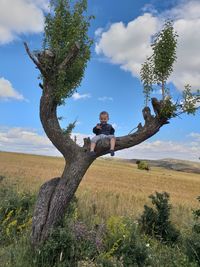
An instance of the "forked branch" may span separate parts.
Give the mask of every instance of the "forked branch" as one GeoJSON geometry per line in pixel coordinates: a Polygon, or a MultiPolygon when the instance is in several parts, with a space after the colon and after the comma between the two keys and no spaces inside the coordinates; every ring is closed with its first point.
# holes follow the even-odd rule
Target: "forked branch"
{"type": "Polygon", "coordinates": [[[74,45],[66,57],[63,61],[59,66],[58,69],[61,70],[65,68],[71,64],[76,58],[78,54],[80,49],[80,46],[76,41],[74,45]]]}
{"type": "Polygon", "coordinates": [[[41,72],[44,76],[45,74],[45,72],[42,66],[35,56],[32,54],[29,48],[27,43],[25,42],[24,41],[24,46],[27,53],[30,58],[41,72]]]}

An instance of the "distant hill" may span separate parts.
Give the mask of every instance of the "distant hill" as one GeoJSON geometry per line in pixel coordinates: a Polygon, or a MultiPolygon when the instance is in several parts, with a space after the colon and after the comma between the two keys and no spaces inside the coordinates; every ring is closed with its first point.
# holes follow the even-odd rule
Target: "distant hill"
{"type": "MultiPolygon", "coordinates": [[[[148,162],[150,166],[158,167],[162,167],[168,169],[185,172],[191,173],[195,173],[200,174],[200,163],[196,162],[188,161],[184,160],[172,159],[151,160],[146,159],[140,159],[148,162]]],[[[139,159],[129,159],[131,160],[126,160],[133,163],[136,163],[137,160],[141,160],[139,159]]]]}

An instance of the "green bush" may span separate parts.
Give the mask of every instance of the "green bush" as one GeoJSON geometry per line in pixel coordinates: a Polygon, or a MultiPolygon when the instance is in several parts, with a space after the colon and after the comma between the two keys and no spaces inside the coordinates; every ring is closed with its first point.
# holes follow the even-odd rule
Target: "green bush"
{"type": "Polygon", "coordinates": [[[115,257],[113,256],[112,258],[110,255],[109,259],[106,254],[100,254],[98,258],[97,259],[97,263],[98,265],[96,266],[101,267],[124,267],[122,262],[115,257]]]}
{"type": "Polygon", "coordinates": [[[151,263],[150,261],[150,266],[157,267],[163,267],[161,266],[168,267],[196,267],[198,266],[194,263],[189,261],[188,257],[184,254],[184,251],[180,245],[174,246],[167,246],[163,244],[155,239],[151,239],[150,241],[149,239],[149,251],[150,257],[151,263]]]}
{"type": "Polygon", "coordinates": [[[25,230],[30,227],[32,220],[32,216],[33,206],[35,201],[35,197],[29,193],[18,193],[12,188],[1,187],[0,192],[0,245],[5,245],[11,243],[16,238],[25,230]]]}
{"type": "Polygon", "coordinates": [[[152,204],[153,204],[155,208],[152,208],[145,205],[144,207],[144,211],[140,219],[139,218],[139,223],[141,226],[142,231],[146,234],[150,235],[165,243],[172,243],[176,242],[180,234],[178,230],[173,226],[170,220],[170,213],[171,205],[168,203],[169,199],[169,194],[165,192],[163,193],[159,193],[157,191],[155,195],[151,195],[148,197],[152,200],[152,204]]]}
{"type": "Polygon", "coordinates": [[[74,237],[71,231],[67,225],[64,226],[66,227],[58,227],[54,230],[53,231],[50,237],[47,242],[37,249],[33,255],[33,257],[37,267],[50,267],[57,266],[62,267],[60,266],[70,267],[75,266],[76,259],[75,246],[75,242],[74,237]]]}
{"type": "Polygon", "coordinates": [[[120,266],[128,267],[135,266],[143,266],[148,260],[148,249],[145,242],[140,234],[136,225],[130,219],[122,217],[110,217],[107,222],[107,230],[105,238],[105,253],[100,257],[104,259],[104,266],[120,266]],[[114,265],[110,265],[114,260],[118,262],[114,265]]]}
{"type": "Polygon", "coordinates": [[[2,182],[5,178],[5,176],[1,175],[0,176],[0,182],[2,182]]]}
{"type": "MultiPolygon", "coordinates": [[[[196,262],[200,267],[200,209],[193,211],[195,222],[194,226],[193,227],[191,236],[187,238],[186,239],[185,243],[186,253],[187,254],[189,259],[192,261],[196,262]]],[[[197,198],[200,203],[200,196],[197,198]]]]}
{"type": "Polygon", "coordinates": [[[141,161],[140,160],[136,161],[136,163],[138,167],[138,169],[143,170],[150,170],[149,164],[145,161],[141,161]]]}
{"type": "Polygon", "coordinates": [[[149,253],[147,245],[145,241],[139,233],[137,227],[133,224],[130,229],[130,235],[126,237],[122,243],[118,253],[122,262],[124,267],[141,266],[143,266],[148,265],[149,259],[149,253]]]}
{"type": "Polygon", "coordinates": [[[27,266],[38,267],[70,267],[77,266],[75,244],[76,246],[76,242],[71,226],[71,221],[75,220],[76,214],[76,204],[77,200],[74,198],[70,206],[64,219],[59,226],[52,231],[51,235],[47,241],[35,250],[33,250],[30,244],[30,233],[26,233],[22,234],[20,239],[13,242],[13,243],[9,248],[6,256],[6,252],[4,257],[7,257],[7,266],[12,267],[10,266],[21,267],[27,266]]]}

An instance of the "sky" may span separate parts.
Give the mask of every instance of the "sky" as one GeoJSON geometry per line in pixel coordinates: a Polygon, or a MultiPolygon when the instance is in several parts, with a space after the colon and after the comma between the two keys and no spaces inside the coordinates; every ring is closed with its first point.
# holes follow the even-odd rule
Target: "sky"
{"type": "MultiPolygon", "coordinates": [[[[174,27],[178,35],[177,60],[174,66],[174,71],[168,81],[168,86],[175,101],[180,100],[185,85],[189,83],[194,91],[200,87],[200,55],[199,51],[200,43],[200,0],[149,0],[88,0],[88,15],[94,15],[95,19],[91,21],[91,26],[88,34],[94,41],[91,51],[91,58],[88,64],[81,85],[70,99],[67,99],[65,105],[58,108],[58,116],[64,117],[60,122],[62,128],[77,119],[77,124],[72,134],[78,137],[78,142],[81,146],[84,137],[93,137],[92,128],[98,123],[99,113],[103,110],[108,111],[110,116],[109,122],[114,126],[116,136],[125,136],[142,121],[143,124],[142,111],[144,104],[143,90],[139,75],[141,66],[147,57],[151,55],[151,44],[152,36],[160,30],[165,20],[171,18],[174,22],[174,27]]],[[[56,156],[60,156],[59,152],[55,149],[44,133],[39,117],[39,105],[41,94],[41,90],[39,86],[38,71],[28,57],[23,46],[24,40],[28,43],[31,50],[41,50],[42,44],[45,14],[48,12],[49,0],[0,0],[0,151],[8,151],[56,156]]],[[[117,152],[115,157],[128,158],[142,158],[151,159],[172,158],[199,161],[200,153],[200,111],[194,116],[183,115],[179,118],[172,119],[169,124],[161,128],[157,134],[143,143],[132,148],[117,152]]],[[[161,99],[160,90],[156,90],[152,96],[161,99]]]]}

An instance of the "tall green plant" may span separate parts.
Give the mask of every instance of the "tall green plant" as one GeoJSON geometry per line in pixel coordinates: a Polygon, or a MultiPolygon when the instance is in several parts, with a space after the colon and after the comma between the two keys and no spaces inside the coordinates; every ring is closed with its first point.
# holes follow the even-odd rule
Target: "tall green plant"
{"type": "Polygon", "coordinates": [[[162,30],[156,35],[152,44],[153,53],[152,57],[153,65],[154,80],[156,81],[158,85],[161,85],[162,93],[163,101],[165,97],[166,87],[166,82],[173,70],[173,65],[176,59],[176,55],[177,39],[178,36],[174,29],[173,25],[171,21],[166,21],[162,30]]]}
{"type": "MultiPolygon", "coordinates": [[[[195,222],[194,226],[193,227],[191,235],[185,240],[185,245],[186,253],[188,257],[190,260],[196,262],[200,267],[200,208],[194,211],[193,211],[195,222]]],[[[198,196],[197,200],[198,200],[200,204],[200,196],[198,196]]]]}
{"type": "Polygon", "coordinates": [[[172,21],[166,21],[162,30],[156,34],[151,45],[152,47],[153,53],[142,65],[140,73],[141,80],[143,84],[143,90],[145,97],[145,105],[147,106],[148,102],[150,99],[150,95],[153,90],[153,84],[157,84],[161,86],[163,100],[164,101],[167,90],[166,86],[166,82],[173,70],[173,65],[176,59],[177,38],[178,36],[174,29],[172,21]]]}
{"type": "Polygon", "coordinates": [[[153,82],[153,69],[152,62],[151,58],[148,58],[142,65],[142,67],[140,73],[141,80],[143,84],[143,91],[145,98],[145,106],[148,106],[148,103],[150,99],[150,94],[153,90],[152,84],[153,82]]]}
{"type": "Polygon", "coordinates": [[[176,242],[178,238],[180,233],[179,232],[172,224],[170,220],[170,214],[171,206],[169,203],[169,195],[167,192],[161,193],[156,192],[155,195],[150,195],[149,198],[151,199],[152,203],[154,206],[154,208],[149,207],[145,205],[144,207],[144,211],[139,221],[142,230],[147,234],[152,236],[165,243],[171,243],[176,242]]]}

